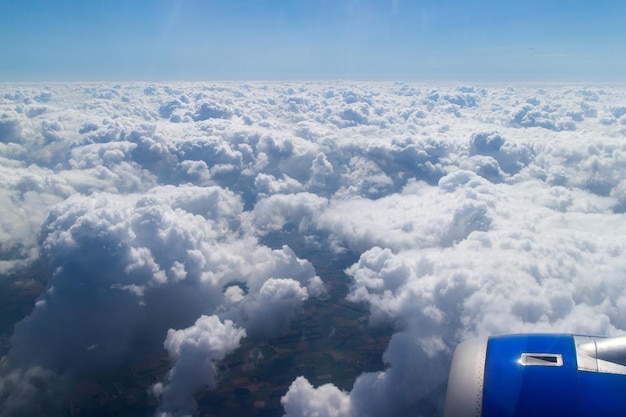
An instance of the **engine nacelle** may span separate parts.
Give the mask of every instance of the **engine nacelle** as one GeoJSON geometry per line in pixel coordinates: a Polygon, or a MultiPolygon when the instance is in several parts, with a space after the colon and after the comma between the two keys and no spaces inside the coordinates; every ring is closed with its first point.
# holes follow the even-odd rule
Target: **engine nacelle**
{"type": "Polygon", "coordinates": [[[498,336],[468,340],[460,344],[455,351],[450,371],[444,417],[492,417],[515,416],[519,417],[590,416],[626,416],[626,337],[607,338],[558,334],[527,334],[498,336]]]}

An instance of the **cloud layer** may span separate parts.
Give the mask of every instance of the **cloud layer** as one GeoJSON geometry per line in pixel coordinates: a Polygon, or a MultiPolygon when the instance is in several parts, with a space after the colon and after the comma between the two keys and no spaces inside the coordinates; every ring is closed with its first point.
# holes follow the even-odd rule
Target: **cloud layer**
{"type": "Polygon", "coordinates": [[[257,341],[276,333],[305,307],[305,300],[324,294],[324,284],[309,261],[298,257],[288,245],[273,250],[259,242],[269,233],[286,229],[337,252],[353,251],[360,259],[345,271],[350,280],[347,300],[368,307],[369,325],[394,328],[380,371],[361,374],[348,393],[331,384],[315,387],[304,377],[297,378],[281,400],[287,416],[369,416],[440,415],[450,358],[456,344],[469,336],[536,330],[618,335],[626,328],[625,253],[626,169],[626,92],[622,88],[525,86],[480,88],[471,86],[343,83],[168,84],[132,84],[2,85],[0,93],[0,192],[4,202],[0,219],[0,272],[8,278],[42,258],[48,265],[47,285],[30,314],[15,326],[10,349],[0,364],[0,412],[39,412],[65,399],[62,392],[72,379],[113,366],[136,355],[138,344],[159,356],[165,348],[173,367],[153,389],[162,415],[184,415],[194,411],[193,392],[216,384],[216,363],[238,347],[244,336],[257,341]]]}

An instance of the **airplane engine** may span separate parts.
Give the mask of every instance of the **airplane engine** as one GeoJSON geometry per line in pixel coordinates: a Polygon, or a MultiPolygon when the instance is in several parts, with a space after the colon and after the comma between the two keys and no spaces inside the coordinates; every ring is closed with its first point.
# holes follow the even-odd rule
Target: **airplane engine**
{"type": "Polygon", "coordinates": [[[459,345],[454,354],[449,376],[444,417],[498,417],[511,416],[521,417],[590,416],[626,416],[626,337],[607,338],[559,334],[526,334],[489,337],[468,340],[459,345]]]}

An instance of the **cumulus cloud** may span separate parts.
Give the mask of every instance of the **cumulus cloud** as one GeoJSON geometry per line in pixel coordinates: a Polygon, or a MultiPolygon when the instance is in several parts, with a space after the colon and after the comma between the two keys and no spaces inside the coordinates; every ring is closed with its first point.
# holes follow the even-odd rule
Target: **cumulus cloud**
{"type": "MultiPolygon", "coordinates": [[[[539,183],[512,186],[491,184],[472,173],[459,171],[441,179],[437,190],[425,186],[409,188],[403,194],[406,201],[418,190],[427,209],[379,199],[366,208],[341,210],[337,212],[368,213],[367,218],[345,216],[328,227],[341,236],[344,243],[363,252],[359,261],[346,271],[353,281],[347,300],[368,306],[372,326],[390,325],[397,331],[383,356],[387,369],[377,373],[366,373],[357,379],[351,392],[343,395],[351,410],[340,415],[389,415],[440,414],[450,355],[457,343],[468,337],[513,332],[551,331],[590,334],[619,334],[626,324],[622,310],[624,291],[622,285],[626,265],[621,258],[624,248],[619,236],[624,231],[619,215],[612,214],[609,201],[564,189],[538,191],[539,183]],[[417,212],[424,218],[408,227],[404,222],[417,212]],[[585,201],[583,206],[562,206],[559,201],[585,201]],[[437,214],[437,205],[450,211],[437,214]],[[611,230],[610,224],[619,224],[619,230],[611,230]],[[424,188],[435,193],[424,195],[424,188]],[[580,221],[592,223],[574,225],[580,221]],[[345,230],[338,226],[347,223],[345,230]]],[[[309,396],[307,408],[315,409],[318,396],[328,392],[326,388],[309,396]]],[[[284,396],[286,411],[289,416],[291,395],[284,396]]],[[[339,393],[325,394],[332,398],[339,393]]]]}
{"type": "Polygon", "coordinates": [[[285,324],[289,323],[296,311],[308,297],[308,291],[296,281],[292,279],[281,279],[271,278],[264,282],[257,294],[254,295],[245,300],[241,313],[244,317],[244,322],[247,322],[251,332],[265,334],[272,334],[281,328],[285,324]]]}
{"type": "Polygon", "coordinates": [[[161,405],[157,415],[164,417],[168,416],[191,415],[196,408],[193,393],[197,390],[204,387],[211,389],[215,387],[216,362],[223,359],[230,352],[237,348],[241,339],[246,335],[245,330],[235,327],[232,321],[227,320],[223,323],[215,316],[203,316],[197,319],[193,326],[180,330],[169,329],[164,345],[174,365],[166,377],[166,382],[155,384],[152,389],[156,396],[161,398],[161,405]]]}
{"type": "Polygon", "coordinates": [[[303,376],[295,379],[281,401],[287,416],[353,416],[438,415],[441,411],[449,362],[456,343],[468,337],[514,331],[556,331],[610,335],[626,330],[624,235],[626,148],[626,95],[622,88],[522,86],[481,88],[473,86],[330,82],[312,83],[127,84],[0,85],[0,275],[8,281],[42,259],[47,265],[46,285],[29,314],[17,323],[0,366],[0,414],[38,414],[51,407],[65,407],[73,378],[87,376],[133,358],[139,343],[153,356],[168,354],[173,368],[153,389],[163,416],[194,413],[193,392],[218,384],[217,363],[238,348],[244,335],[252,344],[276,334],[307,308],[307,299],[324,296],[326,285],[308,260],[306,244],[296,254],[288,238],[271,248],[259,242],[287,234],[339,253],[350,251],[359,259],[347,269],[347,302],[366,307],[368,326],[390,328],[394,333],[382,355],[380,369],[357,377],[350,391],[342,391],[331,383],[316,387],[303,376]]]}
{"type": "Polygon", "coordinates": [[[315,388],[303,377],[298,377],[291,385],[288,392],[281,400],[286,412],[285,417],[311,417],[315,416],[324,417],[338,417],[350,415],[351,411],[349,398],[347,394],[341,391],[332,384],[328,384],[315,388]]]}
{"type": "MultiPolygon", "coordinates": [[[[40,297],[30,315],[17,324],[12,339],[12,346],[3,364],[7,380],[3,385],[8,399],[5,405],[8,413],[16,403],[12,398],[30,390],[32,370],[39,369],[46,375],[63,375],[68,372],[79,375],[88,375],[116,364],[132,355],[132,346],[138,343],[150,346],[155,353],[167,329],[185,327],[202,314],[232,315],[253,335],[269,335],[276,325],[291,317],[309,295],[305,286],[317,283],[312,266],[286,247],[274,251],[260,244],[241,229],[242,204],[237,196],[219,187],[183,187],[163,186],[142,194],[119,195],[102,193],[88,196],[75,195],[50,210],[41,230],[40,246],[52,272],[48,287],[40,297]],[[245,285],[250,292],[237,299],[223,290],[234,283],[245,285]]],[[[190,396],[198,387],[212,384],[175,370],[170,377],[173,388],[164,391],[163,397],[166,404],[174,401],[167,392],[190,396]],[[186,378],[197,380],[191,386],[186,378]],[[193,391],[182,394],[185,388],[193,391]]],[[[173,353],[174,345],[167,341],[166,346],[177,366],[183,368],[188,356],[202,353],[184,350],[173,353]]]]}

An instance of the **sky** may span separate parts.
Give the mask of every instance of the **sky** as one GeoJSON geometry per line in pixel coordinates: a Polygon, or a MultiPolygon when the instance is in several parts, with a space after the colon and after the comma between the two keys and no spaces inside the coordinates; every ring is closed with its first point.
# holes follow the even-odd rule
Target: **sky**
{"type": "Polygon", "coordinates": [[[469,2],[462,0],[315,0],[292,1],[278,0],[140,1],[5,0],[0,3],[0,54],[4,57],[0,72],[0,81],[184,80],[289,80],[334,79],[380,80],[541,81],[582,81],[609,82],[622,81],[626,68],[626,4],[618,0],[583,1],[579,0],[482,0],[469,2]]]}
{"type": "MultiPolygon", "coordinates": [[[[19,291],[35,269],[44,285],[33,307],[15,325],[0,362],[0,415],[40,416],[68,410],[77,381],[89,380],[129,362],[169,358],[169,371],[149,387],[156,417],[182,417],[199,411],[220,414],[213,402],[198,410],[193,394],[200,390],[220,388],[220,361],[242,346],[267,346],[286,324],[307,316],[307,306],[324,296],[340,272],[347,281],[345,303],[363,308],[362,329],[385,329],[393,333],[375,369],[365,368],[346,392],[321,375],[297,376],[280,390],[284,417],[442,416],[450,360],[456,346],[464,339],[515,332],[556,332],[608,336],[626,333],[626,141],[626,91],[623,86],[582,85],[550,86],[513,85],[482,87],[464,83],[310,81],[284,82],[118,82],[0,83],[0,281],[19,291]],[[311,261],[322,248],[331,257],[351,253],[353,262],[343,271],[318,270],[311,261]]],[[[319,328],[326,338],[338,330],[319,328]]],[[[350,358],[337,355],[337,368],[350,358]]]]}

